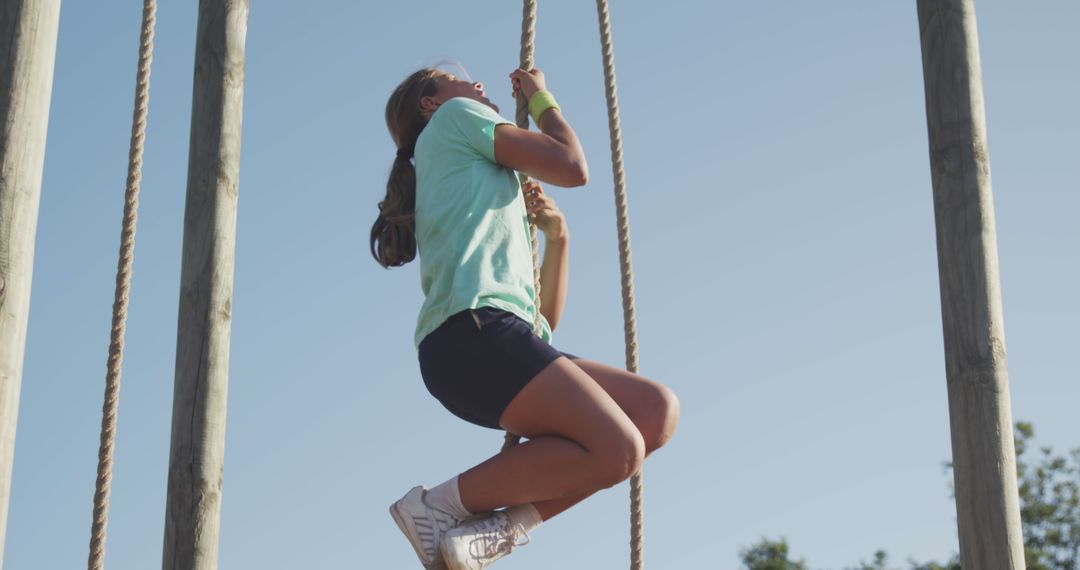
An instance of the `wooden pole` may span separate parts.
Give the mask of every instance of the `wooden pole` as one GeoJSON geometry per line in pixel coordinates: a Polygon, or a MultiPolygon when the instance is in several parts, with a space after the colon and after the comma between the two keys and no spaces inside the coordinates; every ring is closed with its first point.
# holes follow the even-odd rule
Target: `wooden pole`
{"type": "Polygon", "coordinates": [[[248,0],[203,0],[199,2],[187,192],[185,212],[171,444],[162,568],[169,570],[209,570],[217,568],[224,451],[230,333],[243,96],[245,41],[248,13],[248,0]]]}
{"type": "Polygon", "coordinates": [[[998,259],[974,0],[918,0],[937,241],[947,384],[949,402],[958,529],[962,567],[982,570],[1023,569],[1024,561],[1000,288],[998,259]]]}
{"type": "Polygon", "coordinates": [[[2,565],[13,465],[15,440],[31,288],[34,251],[49,111],[53,78],[60,4],[59,0],[0,0],[0,565],[2,565]]]}

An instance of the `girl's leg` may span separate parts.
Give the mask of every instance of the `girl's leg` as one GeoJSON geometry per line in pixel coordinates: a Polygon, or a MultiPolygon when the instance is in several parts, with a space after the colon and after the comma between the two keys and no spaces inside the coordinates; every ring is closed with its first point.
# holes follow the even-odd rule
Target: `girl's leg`
{"type": "MultiPolygon", "coordinates": [[[[645,442],[645,457],[666,444],[672,437],[679,419],[680,409],[679,401],[673,392],[663,385],[636,374],[587,359],[576,359],[571,361],[588,374],[611,396],[637,427],[645,442]]],[[[589,492],[573,496],[537,502],[533,505],[545,521],[570,508],[593,494],[589,492]]]]}
{"type": "Polygon", "coordinates": [[[461,475],[459,481],[463,504],[472,512],[531,502],[546,521],[600,489],[613,486],[636,472],[643,457],[666,443],[674,431],[679,412],[679,401],[669,389],[644,377],[590,360],[560,358],[551,364],[526,386],[505,411],[501,420],[502,426],[531,440],[494,457],[461,475]]]}
{"type": "Polygon", "coordinates": [[[591,492],[617,484],[637,471],[644,457],[644,441],[634,424],[613,399],[586,373],[567,358],[560,357],[547,366],[520,391],[502,414],[500,424],[504,429],[530,439],[459,475],[459,490],[464,507],[474,513],[502,507],[530,503],[591,492]]]}

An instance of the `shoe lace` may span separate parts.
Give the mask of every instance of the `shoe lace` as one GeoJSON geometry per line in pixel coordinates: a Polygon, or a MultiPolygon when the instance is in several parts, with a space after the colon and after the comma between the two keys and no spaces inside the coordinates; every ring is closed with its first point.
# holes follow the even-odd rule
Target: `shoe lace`
{"type": "Polygon", "coordinates": [[[502,525],[496,524],[490,524],[491,530],[483,531],[477,534],[470,543],[469,551],[474,560],[479,561],[494,559],[510,553],[514,548],[527,545],[532,541],[523,525],[519,523],[512,525],[508,525],[509,519],[503,515],[507,519],[502,525]]]}

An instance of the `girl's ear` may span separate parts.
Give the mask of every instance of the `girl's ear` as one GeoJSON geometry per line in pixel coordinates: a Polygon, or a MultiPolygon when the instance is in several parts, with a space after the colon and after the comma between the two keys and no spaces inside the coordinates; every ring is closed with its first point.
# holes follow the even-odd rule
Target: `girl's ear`
{"type": "Polygon", "coordinates": [[[430,114],[435,112],[439,108],[440,103],[436,101],[434,97],[425,96],[420,98],[420,108],[423,113],[430,114]]]}

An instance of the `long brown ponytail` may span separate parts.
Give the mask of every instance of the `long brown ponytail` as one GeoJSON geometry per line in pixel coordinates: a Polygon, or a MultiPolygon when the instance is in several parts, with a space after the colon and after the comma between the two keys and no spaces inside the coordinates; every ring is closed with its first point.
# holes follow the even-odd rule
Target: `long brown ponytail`
{"type": "Polygon", "coordinates": [[[411,159],[414,153],[416,142],[427,122],[420,109],[420,97],[437,95],[436,77],[441,73],[434,68],[426,68],[413,73],[398,86],[389,99],[385,110],[387,126],[398,150],[391,169],[384,199],[378,203],[379,214],[371,229],[370,240],[371,253],[377,262],[385,268],[401,266],[413,260],[416,256],[415,216],[416,174],[411,159]]]}

